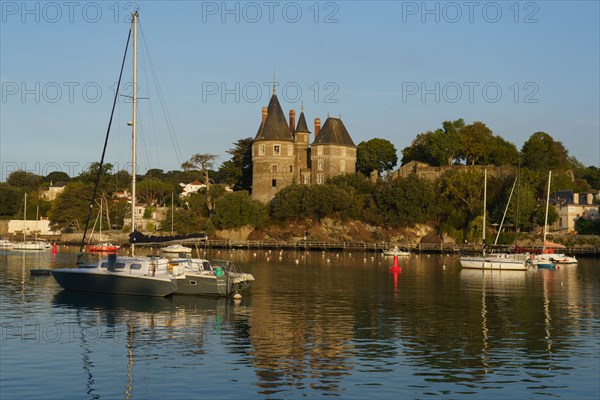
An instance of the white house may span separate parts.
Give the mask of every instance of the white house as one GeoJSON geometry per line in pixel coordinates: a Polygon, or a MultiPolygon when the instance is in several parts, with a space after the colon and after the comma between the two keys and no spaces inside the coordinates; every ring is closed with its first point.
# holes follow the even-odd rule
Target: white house
{"type": "Polygon", "coordinates": [[[559,219],[552,225],[552,230],[557,231],[565,231],[570,233],[575,231],[575,222],[580,217],[591,219],[596,219],[600,218],[599,208],[600,208],[600,192],[575,193],[572,191],[559,191],[554,194],[555,206],[559,219]]]}
{"type": "Polygon", "coordinates": [[[189,195],[197,192],[201,189],[206,187],[206,185],[201,183],[197,179],[192,182],[187,184],[181,183],[180,184],[180,185],[183,189],[182,193],[179,195],[181,199],[182,198],[189,196],[189,195]]]}

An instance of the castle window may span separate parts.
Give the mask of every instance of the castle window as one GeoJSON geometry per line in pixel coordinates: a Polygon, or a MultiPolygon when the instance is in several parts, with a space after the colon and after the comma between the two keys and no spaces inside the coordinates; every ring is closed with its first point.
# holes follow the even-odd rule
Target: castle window
{"type": "Polygon", "coordinates": [[[323,184],[324,180],[324,176],[323,173],[318,173],[317,176],[317,184],[323,184]]]}
{"type": "Polygon", "coordinates": [[[341,151],[342,152],[342,156],[346,156],[346,149],[344,146],[341,151]]]}
{"type": "Polygon", "coordinates": [[[265,146],[263,145],[259,145],[258,150],[258,155],[263,156],[265,155],[265,146]]]}
{"type": "Polygon", "coordinates": [[[277,144],[275,145],[273,145],[273,153],[276,157],[277,156],[281,155],[281,146],[277,144]]]}
{"type": "Polygon", "coordinates": [[[289,172],[292,173],[293,171],[293,167],[291,164],[289,167],[289,172]]]}
{"type": "Polygon", "coordinates": [[[278,180],[274,179],[272,181],[272,187],[277,187],[277,181],[278,180]]]}
{"type": "Polygon", "coordinates": [[[345,160],[340,160],[340,170],[341,172],[345,172],[345,160]]]}
{"type": "Polygon", "coordinates": [[[273,173],[277,173],[277,165],[272,165],[271,168],[271,172],[273,173]]]}
{"type": "Polygon", "coordinates": [[[303,174],[304,184],[308,185],[310,182],[310,174],[306,173],[307,174],[303,174]]]}
{"type": "Polygon", "coordinates": [[[323,169],[323,160],[319,159],[317,165],[317,169],[318,171],[322,171],[323,169]]]}
{"type": "Polygon", "coordinates": [[[288,145],[288,149],[287,154],[289,156],[293,156],[293,147],[292,145],[288,145]]]}
{"type": "Polygon", "coordinates": [[[323,155],[323,148],[322,146],[318,146],[317,149],[317,155],[323,155]]]}

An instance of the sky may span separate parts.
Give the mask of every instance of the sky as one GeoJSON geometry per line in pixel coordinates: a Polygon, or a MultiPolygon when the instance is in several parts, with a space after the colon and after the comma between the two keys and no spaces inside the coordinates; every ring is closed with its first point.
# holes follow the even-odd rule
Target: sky
{"type": "MultiPolygon", "coordinates": [[[[311,131],[314,118],[341,117],[355,144],[375,138],[387,139],[396,147],[400,162],[401,152],[420,133],[440,128],[444,120],[483,121],[493,132],[520,147],[535,132],[544,131],[563,144],[583,165],[600,167],[600,9],[598,1],[284,1],[68,1],[0,1],[0,182],[18,168],[44,176],[56,170],[75,176],[100,159],[133,7],[141,13],[138,64],[139,109],[138,174],[152,168],[176,170],[195,153],[218,154],[218,164],[231,158],[227,152],[239,139],[255,136],[261,120],[261,108],[269,103],[273,82],[285,113],[294,108],[298,116],[302,105],[311,131]]],[[[131,133],[127,123],[131,118],[131,62],[128,56],[105,161],[113,164],[114,172],[130,167],[131,133]]]]}

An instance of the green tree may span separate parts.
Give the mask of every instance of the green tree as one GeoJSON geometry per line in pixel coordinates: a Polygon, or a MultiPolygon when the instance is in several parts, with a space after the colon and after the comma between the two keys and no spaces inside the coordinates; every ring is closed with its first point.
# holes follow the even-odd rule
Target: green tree
{"type": "Polygon", "coordinates": [[[499,136],[494,136],[491,140],[489,151],[487,155],[487,163],[495,165],[517,165],[519,162],[520,154],[516,147],[513,143],[507,141],[499,136]]]}
{"type": "Polygon", "coordinates": [[[165,205],[166,200],[170,198],[174,188],[169,184],[161,181],[155,178],[151,178],[149,179],[145,179],[138,183],[136,192],[137,198],[143,203],[155,207],[165,205]]]}
{"type": "Polygon", "coordinates": [[[222,163],[220,168],[219,173],[223,182],[228,184],[235,190],[243,190],[250,191],[252,184],[252,137],[241,139],[234,143],[234,148],[227,150],[227,153],[231,155],[231,159],[222,163]]]}
{"type": "MultiPolygon", "coordinates": [[[[91,184],[95,183],[100,167],[100,162],[94,162],[89,164],[88,168],[80,173],[80,175],[76,178],[85,183],[91,184]]],[[[105,185],[109,177],[110,177],[113,166],[111,163],[104,163],[102,166],[102,170],[100,174],[101,183],[100,184],[101,186],[105,185]]]]}
{"type": "Polygon", "coordinates": [[[219,197],[215,202],[215,211],[211,218],[215,227],[222,229],[236,229],[245,226],[258,227],[264,224],[268,215],[268,207],[260,201],[252,199],[247,191],[239,191],[226,193],[219,197]]]}
{"type": "Polygon", "coordinates": [[[24,191],[17,187],[13,186],[8,183],[4,182],[0,182],[0,216],[15,217],[19,211],[24,197],[24,191]]]}
{"type": "Polygon", "coordinates": [[[35,190],[38,190],[42,181],[41,177],[33,173],[26,171],[21,170],[17,170],[10,173],[7,178],[6,182],[12,186],[20,189],[25,192],[31,192],[35,190]]]}
{"type": "Polygon", "coordinates": [[[460,153],[460,139],[461,131],[465,124],[463,119],[459,119],[454,121],[443,121],[442,128],[437,130],[419,134],[411,144],[402,151],[403,155],[402,162],[403,165],[411,161],[417,161],[426,163],[434,166],[447,165],[452,165],[460,153]]]}
{"type": "Polygon", "coordinates": [[[560,170],[568,168],[569,164],[569,159],[568,152],[560,141],[556,141],[548,134],[544,132],[535,132],[523,145],[521,151],[523,158],[523,166],[532,170],[539,170],[543,171],[554,170],[560,170]]]}
{"type": "Polygon", "coordinates": [[[493,132],[482,122],[475,122],[465,126],[461,130],[461,155],[467,164],[475,165],[476,164],[486,164],[489,150],[494,140],[493,132]]]}
{"type": "Polygon", "coordinates": [[[483,200],[484,178],[483,173],[475,170],[470,169],[466,171],[451,170],[442,176],[439,183],[439,193],[449,204],[444,205],[445,213],[445,218],[449,220],[451,225],[457,229],[463,230],[465,238],[472,240],[475,238],[467,238],[468,228],[470,223],[475,217],[483,214],[483,200]]]}
{"type": "Polygon", "coordinates": [[[436,197],[433,184],[429,181],[413,175],[406,178],[401,178],[389,183],[384,184],[380,190],[374,194],[374,201],[386,227],[393,227],[408,226],[429,221],[435,220],[437,216],[436,197]]]}
{"type": "Polygon", "coordinates": [[[93,189],[93,185],[84,183],[80,181],[71,181],[66,186],[64,191],[57,196],[51,209],[49,215],[51,225],[55,230],[69,228],[79,230],[84,226],[88,215],[89,205],[93,189]]]}
{"type": "Polygon", "coordinates": [[[52,172],[51,172],[45,177],[43,179],[44,182],[54,182],[52,183],[61,182],[65,182],[65,183],[70,181],[70,178],[68,174],[64,172],[60,171],[54,171],[52,172]]]}
{"type": "Polygon", "coordinates": [[[397,163],[398,159],[394,145],[386,139],[375,138],[368,141],[359,143],[357,150],[357,170],[366,176],[370,175],[371,171],[377,170],[379,174],[392,169],[397,163]]]}

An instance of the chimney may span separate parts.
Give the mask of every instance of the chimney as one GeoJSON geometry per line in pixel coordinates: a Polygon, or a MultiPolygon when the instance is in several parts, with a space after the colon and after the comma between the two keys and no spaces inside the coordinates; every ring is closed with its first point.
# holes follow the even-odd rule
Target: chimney
{"type": "Polygon", "coordinates": [[[266,106],[262,107],[262,123],[264,123],[266,119],[268,114],[268,110],[266,106]]]}
{"type": "Polygon", "coordinates": [[[294,132],[295,128],[295,109],[294,111],[293,109],[289,111],[289,124],[290,132],[294,132]]]}
{"type": "Polygon", "coordinates": [[[319,118],[315,118],[314,122],[314,126],[315,138],[316,139],[319,134],[321,126],[321,123],[319,118]]]}
{"type": "Polygon", "coordinates": [[[588,205],[592,205],[593,203],[593,193],[587,193],[586,198],[587,196],[587,203],[588,205]]]}
{"type": "Polygon", "coordinates": [[[580,204],[579,201],[579,193],[573,193],[573,204],[580,204]]]}

